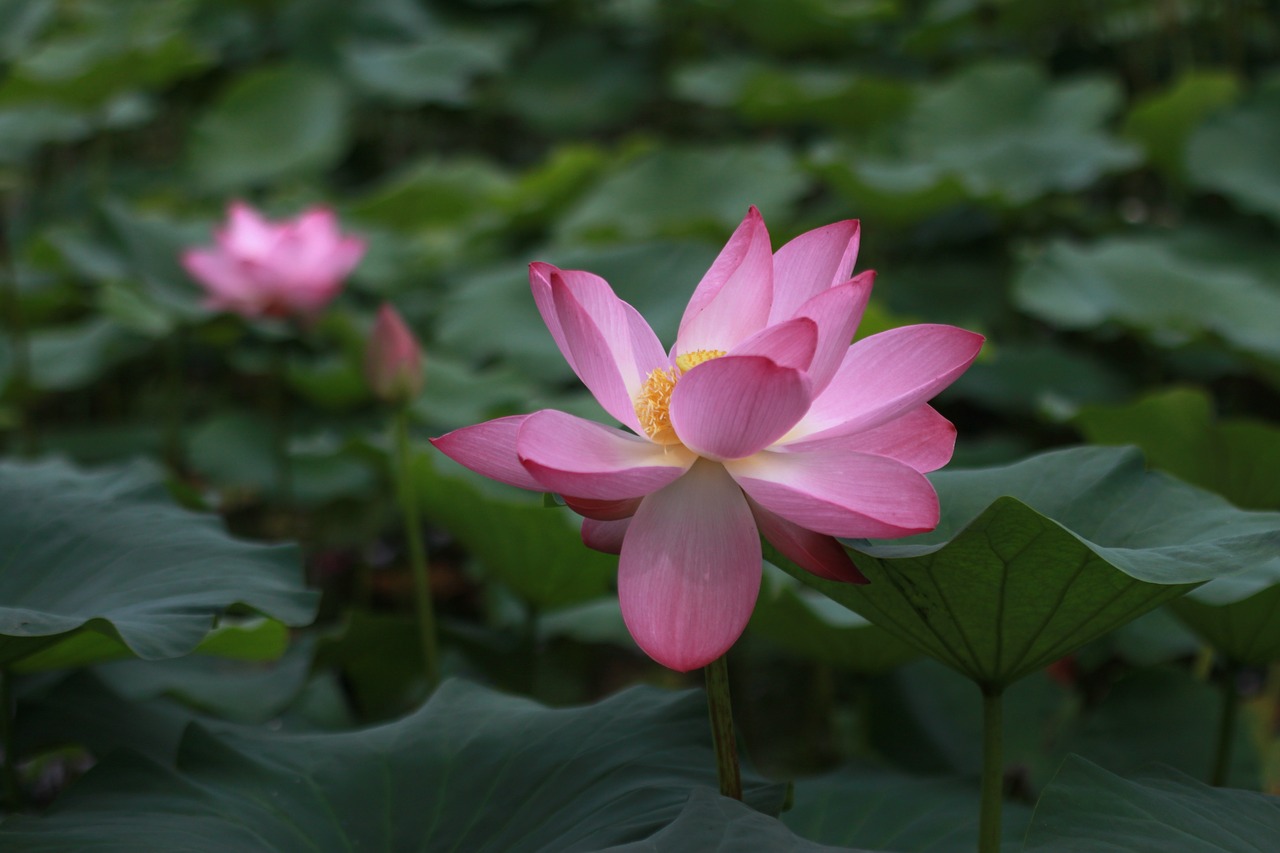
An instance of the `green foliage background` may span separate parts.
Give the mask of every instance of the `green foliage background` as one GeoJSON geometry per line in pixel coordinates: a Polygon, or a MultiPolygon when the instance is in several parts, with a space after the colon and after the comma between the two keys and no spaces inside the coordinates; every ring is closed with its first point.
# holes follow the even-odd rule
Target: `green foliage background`
{"type": "MultiPolygon", "coordinates": [[[[35,849],[69,849],[102,808],[189,816],[154,824],[157,846],[214,820],[236,788],[200,788],[203,779],[254,772],[251,742],[265,721],[291,734],[267,748],[270,774],[315,773],[323,793],[294,806],[317,820],[350,793],[302,750],[306,737],[332,736],[367,785],[404,730],[419,767],[453,767],[452,742],[421,737],[422,718],[492,711],[537,750],[573,750],[533,703],[462,684],[363,743],[355,727],[397,719],[423,702],[402,529],[392,499],[385,417],[361,378],[362,351],[378,303],[392,300],[425,344],[428,386],[411,407],[418,440],[487,418],[550,406],[599,417],[543,327],[527,290],[526,263],[537,259],[601,274],[670,342],[687,296],[749,204],[761,207],[775,243],[838,218],[862,219],[861,268],[880,272],[861,335],[916,321],[954,323],[988,336],[983,358],[936,402],[959,427],[956,467],[991,466],[1075,443],[1138,444],[1150,464],[1250,511],[1280,511],[1280,10],[1266,0],[739,0],[0,0],[0,449],[2,530],[29,530],[28,495],[65,486],[83,503],[64,511],[75,536],[100,536],[76,525],[104,489],[149,519],[155,499],[220,513],[237,537],[300,541],[308,585],[324,594],[309,629],[306,595],[277,550],[219,541],[249,586],[169,594],[125,603],[158,624],[221,626],[206,639],[135,640],[89,592],[102,579],[92,561],[48,558],[82,599],[40,598],[48,632],[0,609],[1,646],[15,662],[15,732],[24,789],[41,806],[69,787],[65,822],[18,816],[0,826],[35,849]],[[313,204],[331,205],[371,249],[333,308],[305,330],[211,313],[176,260],[182,247],[204,243],[234,197],[282,218],[313,204]],[[288,496],[279,491],[272,436],[285,421],[293,476],[288,496]],[[78,476],[70,466],[118,466],[140,456],[165,465],[169,497],[146,465],[78,476]],[[101,799],[128,790],[167,792],[149,801],[101,799]],[[13,459],[58,455],[33,474],[13,459]]],[[[733,658],[746,751],[773,777],[828,773],[800,784],[784,825],[694,797],[625,796],[632,834],[597,833],[566,798],[549,795],[547,810],[584,830],[520,849],[602,849],[662,837],[665,849],[713,849],[690,825],[795,849],[801,842],[910,852],[971,849],[978,699],[962,677],[916,655],[905,641],[768,566],[760,609],[733,658]],[[856,805],[880,790],[901,791],[891,809],[856,805]]],[[[1068,660],[1011,685],[1007,698],[1008,849],[1019,849],[1032,804],[1045,792],[1026,850],[1097,849],[1071,799],[1085,788],[1143,802],[1154,791],[1197,798],[1186,776],[1117,778],[1155,760],[1202,779],[1210,770],[1216,703],[1214,675],[1244,695],[1231,782],[1279,792],[1280,564],[1253,538],[1250,569],[1137,619],[1068,634],[1085,644],[1068,660]]],[[[420,487],[449,673],[553,706],[597,701],[629,684],[691,685],[638,656],[617,615],[611,558],[582,549],[569,511],[477,478],[423,446],[409,473],[420,487]]],[[[1083,610],[1105,603],[1131,541],[1072,503],[1071,470],[1046,465],[1066,505],[994,503],[983,524],[1024,515],[1098,570],[1083,610]]],[[[703,766],[682,705],[642,690],[635,718],[598,724],[674,732],[679,768],[703,766]]],[[[1173,500],[1160,491],[1153,515],[1276,529],[1272,516],[1239,516],[1211,496],[1173,500]]],[[[323,838],[399,850],[402,840],[372,824],[323,838]]],[[[429,829],[467,849],[483,811],[429,829]]],[[[953,529],[929,541],[953,549],[923,558],[942,579],[962,540],[953,529]]],[[[873,545],[853,543],[886,578],[903,569],[873,545]]],[[[0,575],[32,552],[0,539],[0,575]]],[[[1274,817],[1273,799],[1213,806],[1274,817]]],[[[513,745],[486,733],[477,769],[513,745]]],[[[613,720],[615,698],[566,714],[613,720]]],[[[538,790],[542,765],[517,761],[513,773],[538,790]]],[[[183,533],[179,545],[220,537],[204,521],[183,533]]],[[[1136,831],[1124,844],[1161,844],[1159,832],[1136,831]]],[[[1174,588],[1137,596],[1155,608],[1174,588]]]]}

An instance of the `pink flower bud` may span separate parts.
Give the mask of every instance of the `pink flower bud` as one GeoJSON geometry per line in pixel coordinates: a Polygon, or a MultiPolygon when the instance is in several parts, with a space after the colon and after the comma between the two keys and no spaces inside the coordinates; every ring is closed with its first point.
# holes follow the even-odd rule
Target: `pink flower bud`
{"type": "Polygon", "coordinates": [[[385,302],[380,308],[366,351],[365,371],[368,382],[377,397],[387,402],[402,403],[412,400],[421,392],[424,380],[421,348],[413,334],[393,307],[385,302]]]}
{"type": "Polygon", "coordinates": [[[362,258],[367,246],[361,238],[341,235],[335,213],[327,208],[312,208],[294,219],[281,222],[268,221],[246,203],[237,201],[230,205],[226,225],[215,232],[215,245],[188,249],[181,256],[184,269],[208,291],[207,305],[251,317],[315,316],[340,292],[345,278],[362,258]]]}

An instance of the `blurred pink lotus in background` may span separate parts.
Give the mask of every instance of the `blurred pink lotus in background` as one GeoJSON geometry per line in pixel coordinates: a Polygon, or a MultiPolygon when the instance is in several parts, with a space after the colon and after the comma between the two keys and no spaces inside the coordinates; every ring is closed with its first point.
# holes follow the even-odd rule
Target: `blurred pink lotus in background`
{"type": "Polygon", "coordinates": [[[763,219],[753,207],[694,291],[669,354],[642,317],[598,276],[535,262],[529,270],[534,299],[563,356],[606,411],[630,432],[552,410],[499,419],[454,431],[433,441],[443,453],[481,474],[522,488],[559,493],[583,517],[582,538],[592,548],[620,554],[618,586],[623,619],[640,647],[663,665],[683,672],[706,665],[725,653],[743,631],[756,602],[761,578],[760,533],[791,560],[825,579],[866,582],[835,537],[900,537],[931,530],[940,518],[936,493],[924,474],[949,462],[954,446],[955,428],[925,402],[961,375],[978,354],[984,338],[956,327],[920,324],[889,330],[849,345],[871,293],[873,272],[850,278],[860,240],[857,221],[840,222],[802,234],[773,253],[763,219]]]}
{"type": "Polygon", "coordinates": [[[181,254],[183,266],[208,292],[208,306],[250,317],[312,317],[321,311],[340,291],[345,279],[358,263],[367,249],[364,239],[341,235],[335,213],[327,208],[312,208],[291,221],[270,222],[243,201],[230,204],[226,225],[215,232],[215,246],[188,249],[181,254]]]}
{"type": "Polygon", "coordinates": [[[375,395],[384,402],[403,403],[412,400],[421,392],[424,380],[421,346],[392,304],[382,303],[366,349],[365,360],[365,376],[375,395]]]}

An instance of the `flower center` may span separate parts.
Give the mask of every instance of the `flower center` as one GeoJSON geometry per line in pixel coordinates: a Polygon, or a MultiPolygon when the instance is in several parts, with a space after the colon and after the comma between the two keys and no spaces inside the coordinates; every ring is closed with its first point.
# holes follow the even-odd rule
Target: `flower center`
{"type": "Polygon", "coordinates": [[[634,408],[641,426],[648,437],[657,443],[667,445],[679,443],[679,439],[671,425],[669,408],[671,394],[680,376],[703,362],[725,355],[725,350],[696,350],[677,356],[675,368],[659,368],[650,372],[634,402],[634,408]]]}

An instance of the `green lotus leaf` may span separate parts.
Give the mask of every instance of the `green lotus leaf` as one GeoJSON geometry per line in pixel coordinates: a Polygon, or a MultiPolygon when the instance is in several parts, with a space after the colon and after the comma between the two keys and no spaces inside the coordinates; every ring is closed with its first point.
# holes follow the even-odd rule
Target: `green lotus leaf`
{"type": "MultiPolygon", "coordinates": [[[[979,793],[977,787],[954,778],[915,776],[891,769],[866,765],[854,765],[824,776],[796,781],[793,807],[783,814],[782,822],[804,837],[830,844],[847,844],[914,853],[972,853],[977,843],[979,793]]],[[[1030,819],[1030,809],[1010,803],[1005,810],[1003,849],[1015,850],[1030,819]]]]}
{"type": "Polygon", "coordinates": [[[891,633],[795,580],[766,561],[763,583],[750,624],[751,632],[806,660],[816,661],[860,673],[875,674],[887,671],[918,655],[916,649],[891,633]]]}
{"type": "Polygon", "coordinates": [[[317,596],[304,588],[295,548],[254,544],[230,538],[216,519],[182,510],[167,498],[158,471],[143,463],[92,472],[81,471],[59,460],[32,463],[0,462],[0,647],[0,662],[11,663],[85,631],[97,631],[117,642],[103,644],[113,657],[122,648],[142,659],[178,657],[192,652],[208,637],[222,613],[241,605],[295,627],[313,619],[317,596]]]}
{"type": "Polygon", "coordinates": [[[1074,421],[1090,442],[1102,444],[1134,444],[1141,448],[1150,464],[1202,488],[1213,490],[1242,508],[1269,509],[1280,508],[1280,429],[1261,421],[1241,419],[1216,420],[1210,395],[1198,388],[1176,388],[1149,394],[1125,406],[1090,406],[1081,410],[1074,421]]]}
{"type": "Polygon", "coordinates": [[[1133,449],[1085,447],[1045,453],[1005,467],[936,473],[932,479],[941,499],[942,519],[936,531],[891,543],[853,542],[856,562],[871,582],[863,587],[829,582],[784,565],[795,576],[988,688],[999,689],[1200,583],[1271,558],[1280,542],[1280,514],[1241,511],[1214,495],[1145,469],[1141,454],[1133,449]]]}
{"type": "Polygon", "coordinates": [[[1052,243],[1044,253],[1026,263],[1014,281],[1014,300],[1026,311],[1060,329],[1093,329],[1113,322],[1140,331],[1160,346],[1173,347],[1204,339],[1207,332],[1239,351],[1280,362],[1280,341],[1273,318],[1280,315],[1280,289],[1274,282],[1274,248],[1268,243],[1248,241],[1219,232],[1184,229],[1176,233],[1106,239],[1087,246],[1064,241],[1052,243]]]}
{"type": "Polygon", "coordinates": [[[325,73],[297,64],[260,68],[236,78],[194,125],[190,145],[191,166],[199,183],[212,190],[238,189],[284,177],[323,169],[336,162],[348,145],[348,99],[346,90],[325,73]]]}
{"type": "Polygon", "coordinates": [[[607,176],[566,214],[560,225],[560,234],[566,238],[596,240],[615,239],[633,240],[665,236],[722,235],[738,225],[752,203],[776,217],[784,217],[808,188],[811,182],[787,148],[773,143],[711,147],[664,147],[639,156],[607,176]]]}
{"type": "MultiPolygon", "coordinates": [[[[413,715],[376,728],[333,734],[282,734],[250,729],[187,728],[173,770],[125,749],[109,755],[42,817],[14,816],[0,826],[0,845],[33,853],[77,848],[209,851],[406,850],[593,851],[663,836],[663,850],[708,849],[687,846],[706,831],[699,820],[686,828],[678,822],[694,789],[715,785],[714,764],[701,691],[674,693],[635,687],[591,706],[553,710],[460,681],[449,681],[413,715]]],[[[782,787],[747,776],[747,801],[774,814],[781,805],[782,787]]],[[[757,812],[730,808],[721,831],[739,833],[738,822],[757,829],[763,817],[775,838],[782,829],[757,812]]],[[[755,850],[796,849],[775,843],[755,850]]]]}
{"type": "Polygon", "coordinates": [[[1025,853],[1098,853],[1117,850],[1126,853],[1254,853],[1274,848],[1280,819],[1280,798],[1250,791],[1211,788],[1169,768],[1156,768],[1128,779],[1117,777],[1079,757],[1070,756],[1040,798],[1024,846],[1025,853]]]}
{"type": "MultiPolygon", "coordinates": [[[[1243,507],[1270,508],[1280,506],[1280,430],[1258,420],[1214,420],[1211,400],[1202,390],[1174,389],[1145,397],[1124,407],[1092,407],[1081,411],[1076,421],[1091,440],[1102,442],[1132,442],[1140,445],[1153,465],[1217,492],[1243,507]]],[[[1171,604],[1175,613],[1201,637],[1235,663],[1263,665],[1280,657],[1280,559],[1273,556],[1230,576],[1211,581],[1171,604]]]]}
{"type": "Polygon", "coordinates": [[[1271,153],[1280,147],[1280,77],[1273,77],[1248,99],[1232,110],[1216,115],[1199,128],[1189,141],[1186,156],[1187,171],[1193,184],[1201,188],[1225,194],[1246,210],[1265,214],[1280,222],[1280,169],[1271,153]]]}

